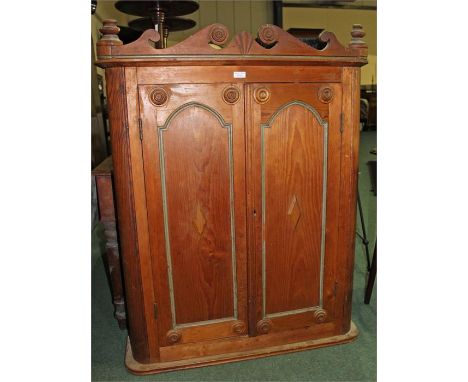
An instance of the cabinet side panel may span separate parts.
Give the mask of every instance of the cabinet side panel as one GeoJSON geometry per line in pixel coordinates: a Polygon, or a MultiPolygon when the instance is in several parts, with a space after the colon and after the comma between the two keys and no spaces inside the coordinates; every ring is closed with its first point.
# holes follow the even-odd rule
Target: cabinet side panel
{"type": "Polygon", "coordinates": [[[349,331],[351,320],[351,314],[355,242],[356,216],[357,185],[359,152],[359,102],[360,98],[359,91],[360,69],[345,67],[343,71],[343,106],[344,126],[342,138],[341,179],[340,204],[339,231],[339,268],[338,272],[339,284],[337,295],[338,301],[342,301],[341,308],[342,321],[341,326],[341,334],[349,331]]]}
{"type": "Polygon", "coordinates": [[[128,329],[134,357],[138,362],[147,363],[155,360],[151,359],[147,340],[145,319],[143,306],[143,296],[141,284],[140,263],[137,248],[137,241],[135,229],[134,211],[128,136],[126,117],[125,76],[123,68],[108,68],[106,72],[107,91],[111,132],[112,151],[114,170],[114,181],[119,229],[120,245],[124,275],[124,280],[128,317],[128,329]]]}

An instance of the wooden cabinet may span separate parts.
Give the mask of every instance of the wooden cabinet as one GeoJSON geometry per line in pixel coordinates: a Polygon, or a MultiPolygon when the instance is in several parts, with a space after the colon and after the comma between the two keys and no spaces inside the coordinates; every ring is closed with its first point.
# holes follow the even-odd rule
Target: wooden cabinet
{"type": "Polygon", "coordinates": [[[353,26],[351,45],[342,47],[332,33],[322,33],[320,38],[328,45],[322,51],[309,47],[275,26],[267,25],[260,28],[257,40],[244,31],[227,44],[228,32],[224,26],[216,24],[203,29],[182,43],[167,49],[154,49],[152,44],[160,38],[155,30],[147,30],[136,42],[124,45],[117,39],[115,23],[106,20],[98,47],[99,64],[106,69],[106,75],[114,166],[115,187],[124,274],[129,338],[125,363],[132,372],[144,374],[283,353],[351,341],[358,333],[351,321],[351,300],[354,251],[355,208],[359,131],[359,67],[366,63],[367,46],[361,40],[365,32],[358,26],[353,26]],[[223,48],[214,50],[210,43],[223,48]]]}

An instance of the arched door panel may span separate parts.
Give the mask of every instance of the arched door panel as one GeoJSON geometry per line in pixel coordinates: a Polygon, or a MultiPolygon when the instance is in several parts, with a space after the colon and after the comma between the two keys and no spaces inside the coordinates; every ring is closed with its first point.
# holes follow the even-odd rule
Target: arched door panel
{"type": "Polygon", "coordinates": [[[329,119],[329,115],[340,115],[341,99],[341,87],[335,84],[259,84],[251,85],[248,91],[249,96],[250,116],[249,132],[252,137],[249,187],[254,190],[250,199],[251,222],[249,231],[254,240],[249,253],[253,259],[250,263],[251,293],[257,297],[251,307],[251,326],[258,335],[290,329],[313,327],[317,325],[329,325],[332,330],[334,318],[334,264],[333,236],[336,231],[326,220],[336,218],[338,196],[334,190],[329,201],[329,181],[336,184],[339,176],[334,166],[329,166],[329,152],[333,163],[339,160],[339,119],[329,119]],[[338,150],[331,150],[330,145],[335,145],[338,150]]]}
{"type": "Polygon", "coordinates": [[[170,86],[146,85],[140,87],[141,123],[150,242],[153,265],[154,294],[158,312],[157,325],[161,343],[167,346],[210,339],[243,335],[247,330],[245,223],[245,155],[242,88],[233,85],[181,84],[170,86]]]}

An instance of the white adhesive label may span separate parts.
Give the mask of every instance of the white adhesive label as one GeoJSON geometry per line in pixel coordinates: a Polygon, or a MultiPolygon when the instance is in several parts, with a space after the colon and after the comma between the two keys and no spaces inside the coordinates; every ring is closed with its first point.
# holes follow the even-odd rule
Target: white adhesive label
{"type": "Polygon", "coordinates": [[[246,78],[246,72],[244,71],[236,71],[234,72],[233,73],[233,77],[236,78],[246,78]]]}

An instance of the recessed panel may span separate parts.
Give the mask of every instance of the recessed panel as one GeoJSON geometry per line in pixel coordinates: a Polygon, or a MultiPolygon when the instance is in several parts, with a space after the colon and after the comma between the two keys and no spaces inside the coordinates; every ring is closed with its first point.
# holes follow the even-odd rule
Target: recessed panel
{"type": "Polygon", "coordinates": [[[159,138],[163,183],[165,187],[165,197],[168,262],[172,304],[175,311],[175,324],[180,325],[232,317],[235,315],[233,277],[233,228],[232,193],[230,124],[223,124],[212,110],[194,105],[184,109],[171,119],[167,126],[159,129],[159,138]]]}
{"type": "Polygon", "coordinates": [[[298,102],[279,108],[272,120],[262,126],[262,168],[263,230],[264,288],[265,298],[264,315],[272,315],[296,311],[319,306],[321,298],[322,212],[323,205],[324,165],[324,140],[325,128],[306,104],[298,102]]]}

